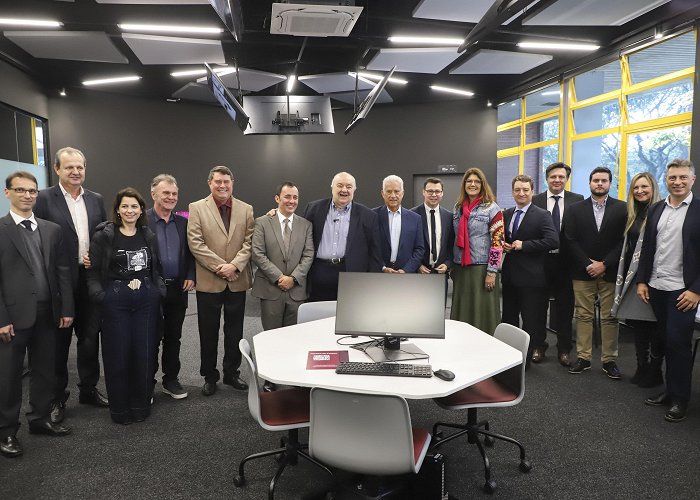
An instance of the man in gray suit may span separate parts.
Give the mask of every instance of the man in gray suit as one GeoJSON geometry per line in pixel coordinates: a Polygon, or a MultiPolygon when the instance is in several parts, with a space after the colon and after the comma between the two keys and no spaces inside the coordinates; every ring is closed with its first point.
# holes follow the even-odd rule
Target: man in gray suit
{"type": "Polygon", "coordinates": [[[258,266],[252,290],[252,295],[261,299],[261,319],[265,330],[296,324],[299,305],[308,297],[306,278],[314,256],[314,251],[311,222],[295,214],[299,199],[298,189],[292,182],[285,182],[277,189],[278,193],[275,197],[278,207],[276,214],[272,217],[265,215],[256,220],[252,243],[252,260],[258,266]]]}

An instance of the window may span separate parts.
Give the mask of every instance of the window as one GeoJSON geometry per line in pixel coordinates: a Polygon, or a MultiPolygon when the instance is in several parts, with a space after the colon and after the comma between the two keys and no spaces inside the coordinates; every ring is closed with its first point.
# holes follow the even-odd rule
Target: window
{"type": "Polygon", "coordinates": [[[621,69],[619,59],[608,64],[582,74],[575,77],[576,99],[582,101],[595,96],[618,90],[621,88],[621,69]]]}
{"type": "Polygon", "coordinates": [[[590,173],[595,167],[604,166],[611,170],[613,177],[609,194],[614,197],[618,197],[618,162],[620,142],[620,134],[614,134],[602,135],[576,141],[573,145],[572,159],[572,166],[571,190],[587,197],[590,196],[590,188],[589,179],[590,173]]]}
{"type": "Polygon", "coordinates": [[[635,84],[666,75],[677,71],[686,69],[694,66],[696,45],[695,33],[691,31],[631,54],[628,57],[631,82],[635,84]]]}

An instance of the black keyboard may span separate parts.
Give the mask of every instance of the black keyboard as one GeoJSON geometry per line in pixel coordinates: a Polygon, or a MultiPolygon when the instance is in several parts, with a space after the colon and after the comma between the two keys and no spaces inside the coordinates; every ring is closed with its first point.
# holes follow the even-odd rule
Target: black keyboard
{"type": "Polygon", "coordinates": [[[403,364],[387,362],[376,363],[368,362],[341,362],[336,368],[336,373],[340,374],[361,375],[398,376],[431,378],[433,373],[430,365],[420,364],[403,364]]]}

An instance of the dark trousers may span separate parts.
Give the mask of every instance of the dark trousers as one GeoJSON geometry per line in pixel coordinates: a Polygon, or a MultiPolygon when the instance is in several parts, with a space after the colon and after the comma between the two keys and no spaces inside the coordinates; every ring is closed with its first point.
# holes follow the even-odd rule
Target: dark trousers
{"type": "Polygon", "coordinates": [[[0,343],[0,438],[14,436],[19,428],[19,417],[22,400],[22,375],[25,352],[29,352],[30,382],[30,411],[26,414],[29,422],[47,421],[55,385],[55,342],[57,327],[52,317],[51,306],[47,303],[38,308],[35,324],[30,328],[15,331],[15,335],[9,343],[0,343]]]}
{"type": "Polygon", "coordinates": [[[216,293],[196,292],[201,355],[200,374],[204,377],[206,382],[216,383],[220,379],[220,374],[217,368],[219,332],[222,307],[224,318],[224,347],[223,370],[224,378],[238,376],[241,359],[241,354],[239,348],[239,342],[242,338],[246,296],[246,291],[232,292],[227,287],[224,291],[216,293]]]}
{"type": "Polygon", "coordinates": [[[127,286],[128,281],[112,281],[108,283],[102,306],[102,330],[103,360],[110,412],[113,420],[120,423],[131,418],[146,418],[150,413],[150,400],[153,389],[153,374],[157,356],[158,336],[158,317],[161,298],[159,288],[149,278],[142,280],[140,289],[132,290],[127,286]]]}
{"type": "Polygon", "coordinates": [[[569,353],[572,348],[572,323],[575,303],[571,277],[565,261],[560,254],[547,254],[545,261],[545,275],[548,286],[547,291],[549,297],[555,298],[550,310],[550,326],[557,331],[557,348],[559,353],[569,353]]]}
{"type": "Polygon", "coordinates": [[[65,390],[68,384],[68,358],[74,329],[77,339],[77,366],[79,377],[78,385],[81,392],[89,393],[93,391],[100,377],[99,352],[99,308],[89,299],[87,291],[86,274],[84,267],[80,266],[78,284],[74,291],[75,317],[72,327],[58,329],[55,345],[56,357],[55,365],[56,377],[55,399],[60,400],[65,399],[65,390]]]}
{"type": "Polygon", "coordinates": [[[520,321],[522,317],[522,327],[530,336],[529,353],[536,349],[546,349],[546,316],[548,296],[545,288],[537,287],[517,287],[509,283],[504,279],[502,286],[503,309],[502,316],[502,321],[520,328],[520,321]]]}
{"type": "Polygon", "coordinates": [[[309,302],[322,301],[333,301],[337,300],[337,291],[338,287],[339,273],[346,271],[345,263],[334,264],[319,259],[315,259],[309,271],[308,280],[310,291],[309,302]]]}
{"type": "MultiPolygon", "coordinates": [[[[182,283],[178,280],[167,285],[167,293],[162,302],[162,314],[159,318],[159,336],[162,341],[161,363],[163,374],[162,382],[164,383],[178,379],[179,373],[181,367],[180,356],[182,329],[187,307],[187,292],[182,291],[182,283]]],[[[157,356],[154,374],[158,369],[157,356]]]]}
{"type": "Polygon", "coordinates": [[[650,293],[650,301],[656,317],[660,334],[663,340],[666,359],[666,393],[672,400],[688,402],[690,398],[692,367],[692,339],[697,308],[683,313],[676,306],[678,297],[685,290],[663,291],[649,287],[650,293]]]}

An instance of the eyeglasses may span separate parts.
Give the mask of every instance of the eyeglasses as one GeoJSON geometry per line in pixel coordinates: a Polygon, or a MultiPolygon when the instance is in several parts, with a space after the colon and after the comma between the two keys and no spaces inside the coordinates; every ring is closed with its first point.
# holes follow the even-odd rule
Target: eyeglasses
{"type": "Polygon", "coordinates": [[[442,193],[444,191],[440,190],[425,190],[425,192],[429,195],[438,195],[442,193]]]}
{"type": "Polygon", "coordinates": [[[38,190],[33,188],[29,189],[27,189],[20,187],[16,187],[18,188],[8,188],[11,190],[20,195],[27,193],[31,196],[35,196],[38,194],[38,190]]]}

